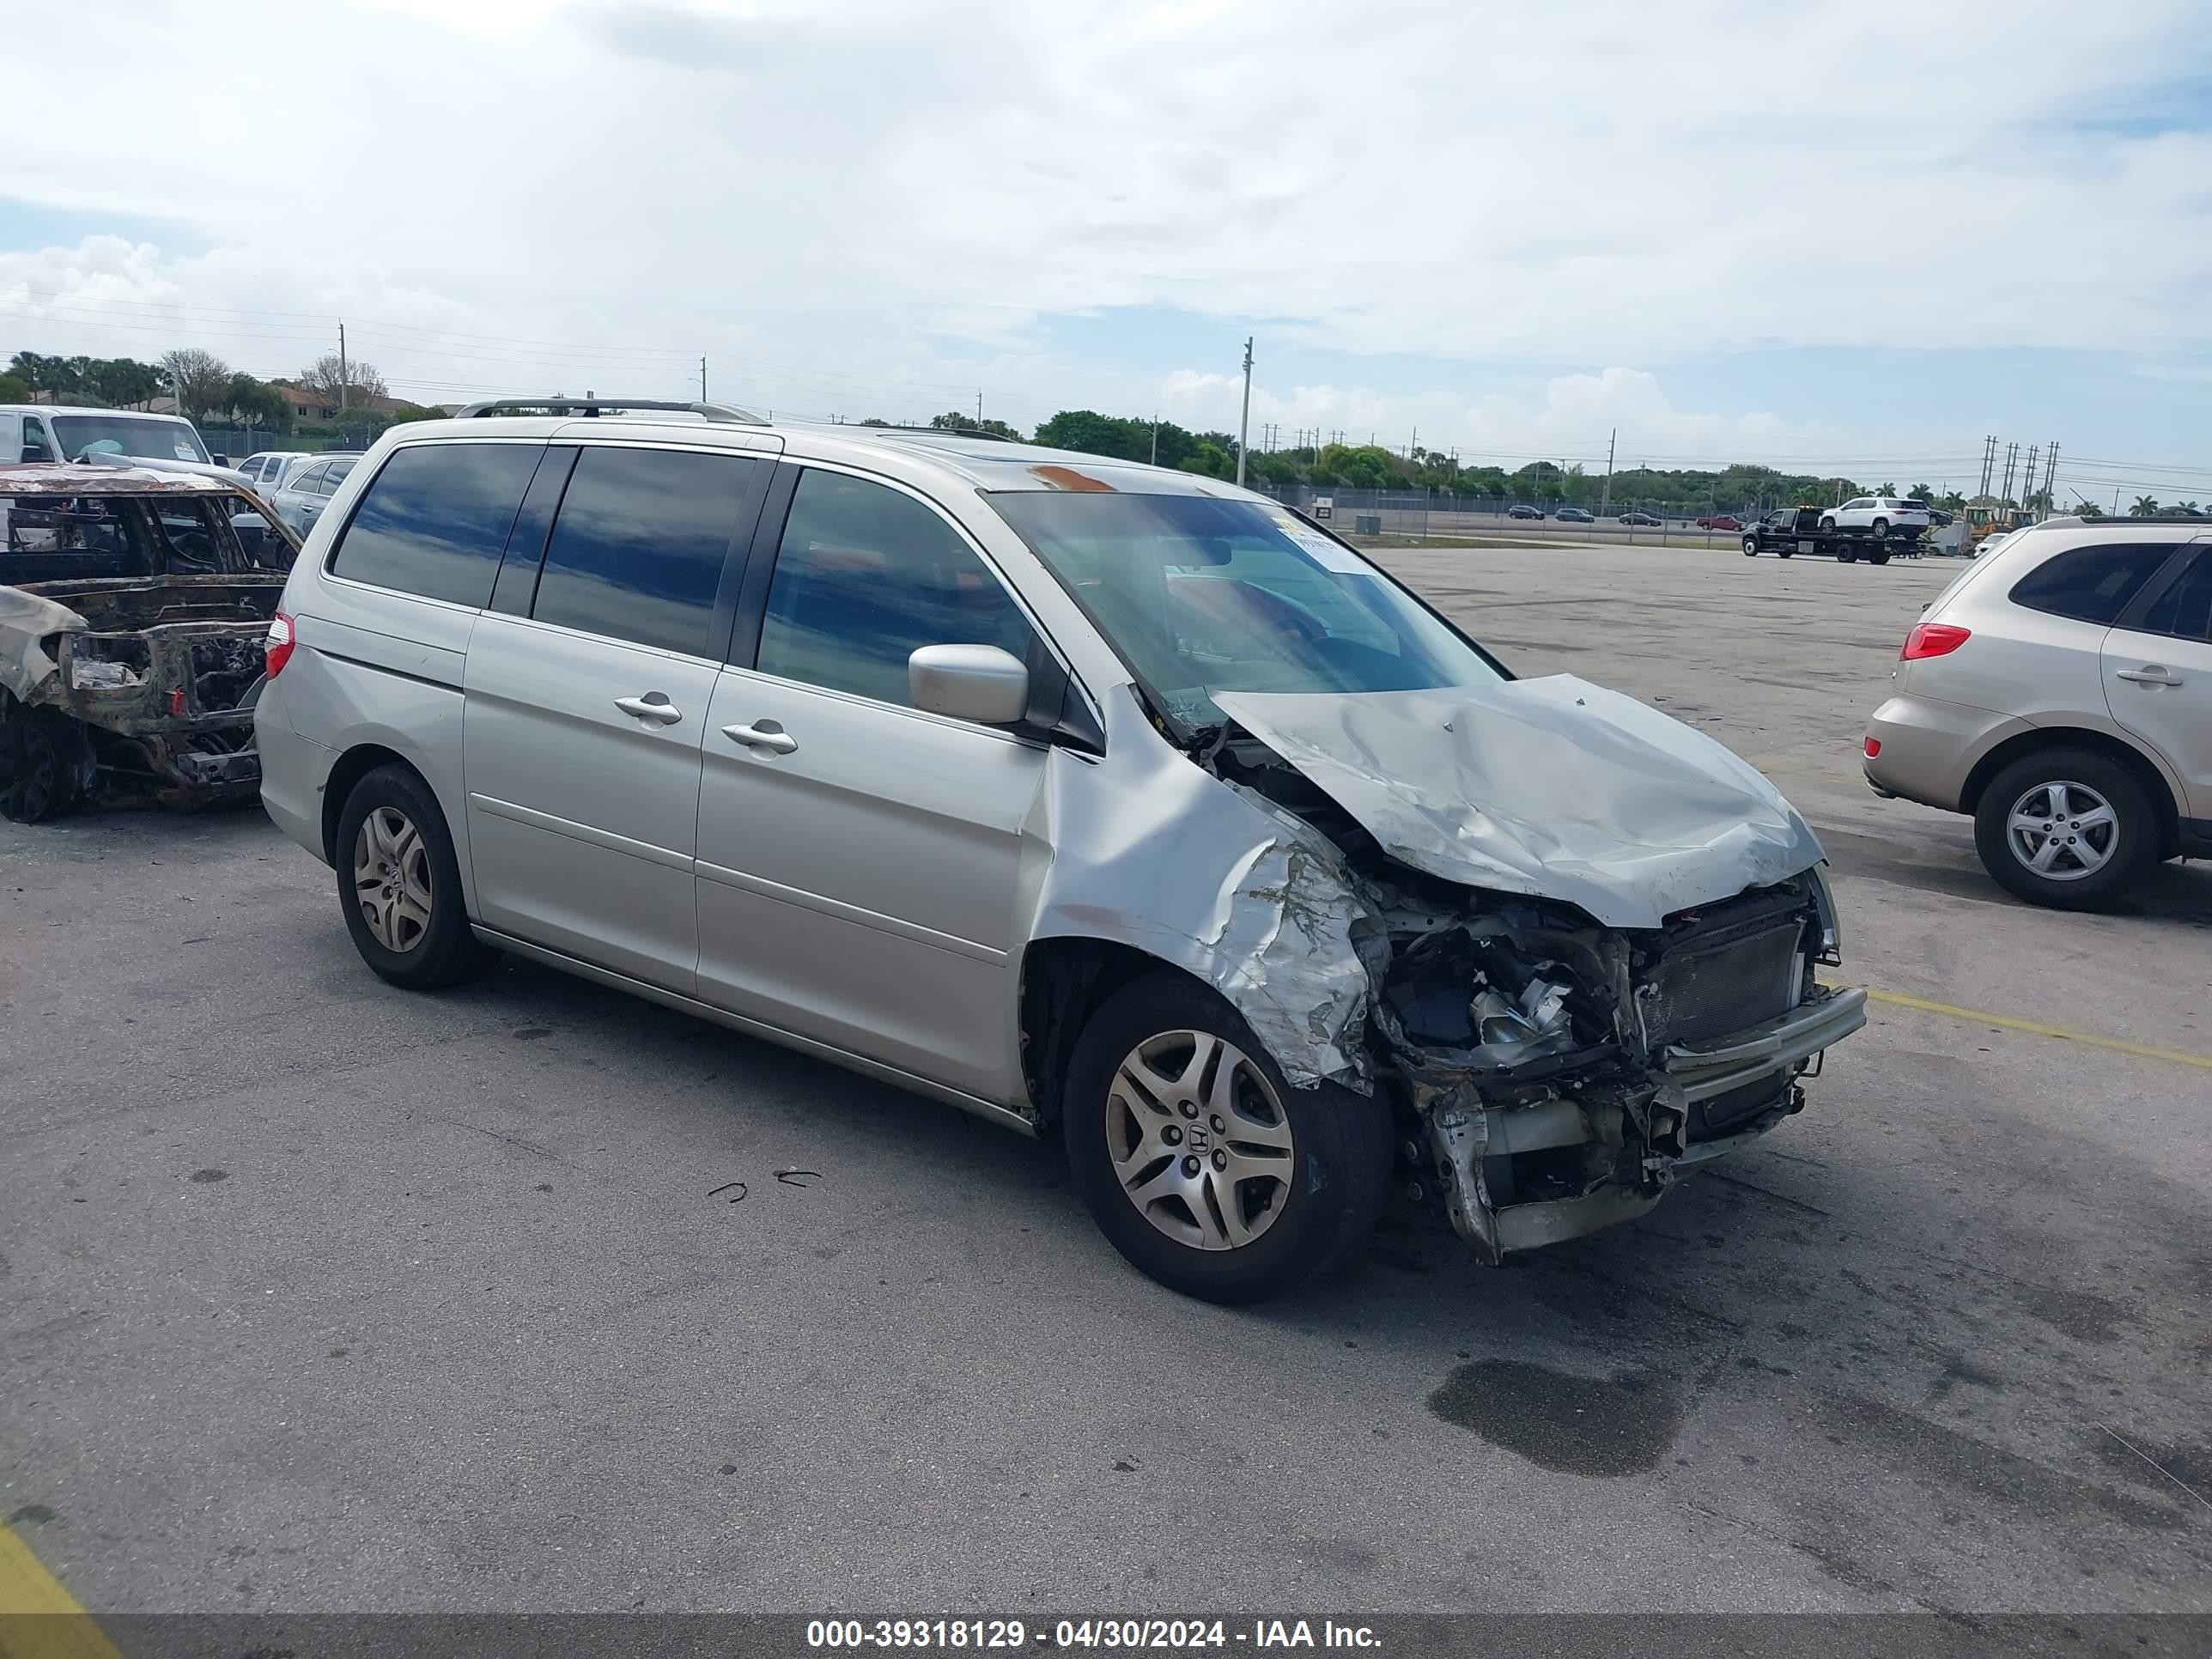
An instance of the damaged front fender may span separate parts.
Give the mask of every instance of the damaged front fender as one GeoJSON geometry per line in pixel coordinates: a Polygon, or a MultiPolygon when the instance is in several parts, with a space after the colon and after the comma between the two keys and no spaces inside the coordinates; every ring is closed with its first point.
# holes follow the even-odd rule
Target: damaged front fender
{"type": "Polygon", "coordinates": [[[1211,983],[1243,1016],[1293,1086],[1309,1088],[1328,1081],[1369,1092],[1373,1075],[1364,1038],[1369,1006],[1389,946],[1384,922],[1356,884],[1334,843],[1255,793],[1224,783],[1156,738],[1131,690],[1106,698],[1105,733],[1115,769],[1072,749],[1054,749],[1022,833],[1030,939],[1073,937],[1124,944],[1211,983]]]}

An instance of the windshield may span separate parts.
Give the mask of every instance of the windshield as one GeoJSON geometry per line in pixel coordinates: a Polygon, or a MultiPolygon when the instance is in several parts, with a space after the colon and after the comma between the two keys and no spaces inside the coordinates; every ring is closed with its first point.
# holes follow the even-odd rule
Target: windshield
{"type": "Polygon", "coordinates": [[[64,460],[79,460],[88,453],[153,459],[208,462],[209,455],[191,427],[183,422],[136,417],[123,414],[57,416],[51,418],[64,460]]]}
{"type": "Polygon", "coordinates": [[[1223,721],[1213,692],[1358,692],[1495,684],[1502,676],[1479,652],[1353,551],[1271,504],[1202,496],[1017,491],[987,498],[1073,595],[1146,689],[1175,720],[1193,731],[1223,721]]]}

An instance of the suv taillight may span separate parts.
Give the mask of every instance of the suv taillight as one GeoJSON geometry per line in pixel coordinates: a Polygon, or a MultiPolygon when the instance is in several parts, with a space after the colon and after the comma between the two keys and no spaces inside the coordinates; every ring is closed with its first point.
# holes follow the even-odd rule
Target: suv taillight
{"type": "Polygon", "coordinates": [[[1952,625],[1923,623],[1911,627],[1900,653],[1900,660],[1913,660],[1945,655],[1956,650],[1970,638],[1970,629],[1952,625]]]}
{"type": "Polygon", "coordinates": [[[295,622],[292,617],[280,611],[274,615],[264,643],[266,676],[270,678],[276,677],[289,661],[295,647],[295,622]]]}

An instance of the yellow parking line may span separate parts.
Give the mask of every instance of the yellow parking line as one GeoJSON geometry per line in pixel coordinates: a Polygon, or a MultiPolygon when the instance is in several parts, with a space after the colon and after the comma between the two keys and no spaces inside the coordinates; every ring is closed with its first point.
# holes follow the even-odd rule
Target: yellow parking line
{"type": "Polygon", "coordinates": [[[2162,1060],[2212,1071],[2212,1057],[2075,1031],[2024,1019],[1990,1013],[1902,994],[1870,988],[1868,994],[1874,1001],[2043,1036],[2142,1058],[2162,1060]]]}
{"type": "Polygon", "coordinates": [[[44,1567],[28,1547],[5,1522],[0,1522],[0,1659],[121,1659],[118,1650],[110,1643],[94,1621],[44,1567]]]}

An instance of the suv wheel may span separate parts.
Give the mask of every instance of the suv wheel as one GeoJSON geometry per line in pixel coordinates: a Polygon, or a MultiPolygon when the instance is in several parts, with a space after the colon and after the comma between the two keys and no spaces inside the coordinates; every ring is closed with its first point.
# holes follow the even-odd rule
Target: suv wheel
{"type": "Polygon", "coordinates": [[[1885,518],[1877,517],[1872,521],[1871,532],[1876,538],[1886,539],[1889,533],[1889,521],[1885,518]]]}
{"type": "Polygon", "coordinates": [[[387,765],[368,773],[354,787],[339,817],[335,848],[339,891],[349,931],[363,960],[386,981],[408,989],[438,989],[480,975],[495,963],[499,953],[476,939],[468,924],[452,837],[437,802],[418,775],[403,766],[387,765]]]}
{"type": "Polygon", "coordinates": [[[1823,515],[1819,520],[1819,527],[1825,532],[1833,532],[1836,528],[1836,520],[1832,515],[1823,515]]]}
{"type": "Polygon", "coordinates": [[[2068,909],[2103,908],[2134,885],[2157,859],[2157,825],[2151,804],[2137,779],[2122,765],[2088,750],[2058,749],[2027,757],[2006,768],[1984,789],[1975,815],[1977,850],[1991,876],[2009,891],[2033,903],[2068,909]]]}
{"type": "Polygon", "coordinates": [[[1745,536],[1741,542],[1742,551],[1746,556],[1756,556],[1759,550],[1758,539],[1753,536],[1745,536]]]}
{"type": "Polygon", "coordinates": [[[1292,1090],[1241,1017],[1211,991],[1164,973],[1141,978],[1111,995],[1094,1015],[1077,1043],[1067,1079],[1061,1126],[1072,1171],[1096,1222],[1126,1260],[1164,1285],[1218,1304],[1247,1303],[1285,1291],[1346,1260],[1364,1246],[1380,1210],[1393,1158],[1388,1106],[1336,1087],[1292,1090]]]}
{"type": "Polygon", "coordinates": [[[30,708],[11,699],[0,722],[0,816],[21,823],[40,823],[68,815],[82,804],[94,770],[89,744],[79,723],[50,708],[30,708]]]}

